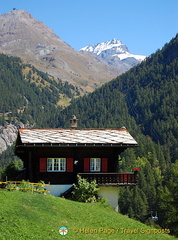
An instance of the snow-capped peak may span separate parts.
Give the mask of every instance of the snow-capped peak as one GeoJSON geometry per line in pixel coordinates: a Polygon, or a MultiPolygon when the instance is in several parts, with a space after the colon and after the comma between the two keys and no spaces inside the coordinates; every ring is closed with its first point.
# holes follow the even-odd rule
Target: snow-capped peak
{"type": "Polygon", "coordinates": [[[104,51],[111,49],[114,49],[114,52],[117,53],[124,53],[128,52],[129,54],[129,52],[126,46],[120,41],[115,38],[112,38],[114,39],[104,42],[103,42],[96,44],[92,45],[92,46],[90,45],[80,49],[79,51],[93,52],[94,53],[98,55],[99,55],[104,51]]]}
{"type": "Polygon", "coordinates": [[[140,55],[135,55],[130,53],[126,45],[124,45],[121,41],[116,38],[112,38],[114,39],[104,42],[103,42],[96,44],[87,46],[80,49],[80,51],[88,52],[90,54],[95,54],[97,58],[103,59],[111,64],[111,61],[116,63],[116,61],[123,61],[132,67],[133,66],[139,63],[145,59],[147,57],[140,55]]]}

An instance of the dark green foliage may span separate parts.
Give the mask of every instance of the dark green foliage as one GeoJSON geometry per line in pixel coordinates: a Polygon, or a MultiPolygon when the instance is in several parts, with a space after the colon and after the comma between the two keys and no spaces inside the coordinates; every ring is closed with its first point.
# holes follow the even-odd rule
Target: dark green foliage
{"type": "Polygon", "coordinates": [[[79,128],[119,128],[123,126],[127,126],[127,128],[133,131],[136,129],[136,123],[134,119],[129,115],[127,105],[125,101],[125,96],[117,89],[109,88],[107,84],[102,87],[98,89],[94,92],[84,97],[78,99],[72,102],[71,106],[65,109],[61,115],[59,116],[59,120],[60,126],[69,127],[69,119],[73,113],[79,118],[79,128]]]}
{"type": "Polygon", "coordinates": [[[147,212],[147,208],[148,210],[147,205],[148,205],[146,196],[142,189],[141,189],[136,186],[133,190],[133,194],[132,203],[131,205],[134,213],[134,218],[143,222],[146,218],[147,212]]]}
{"type": "Polygon", "coordinates": [[[17,170],[19,170],[23,168],[23,162],[19,159],[20,160],[16,160],[12,162],[6,166],[2,173],[1,179],[4,181],[9,180],[7,181],[11,180],[15,180],[17,176],[17,170]]]}
{"type": "Polygon", "coordinates": [[[150,136],[156,142],[163,144],[170,149],[173,161],[178,158],[177,151],[174,150],[178,145],[178,105],[177,107],[178,99],[177,91],[178,93],[178,35],[168,44],[165,47],[154,54],[138,66],[109,83],[114,89],[118,89],[121,93],[125,94],[125,99],[126,99],[129,112],[134,118],[144,134],[150,136]]]}
{"type": "Polygon", "coordinates": [[[16,122],[20,121],[24,123],[24,124],[28,123],[32,125],[41,126],[48,126],[46,123],[50,116],[51,125],[52,127],[57,111],[58,113],[63,108],[57,107],[57,103],[60,99],[60,94],[63,94],[69,98],[73,98],[74,94],[79,94],[77,89],[68,83],[64,83],[59,79],[56,81],[51,77],[44,73],[39,71],[30,65],[24,65],[19,58],[10,57],[0,54],[0,87],[1,91],[0,98],[0,122],[2,126],[7,122],[16,122]],[[26,76],[23,74],[23,70],[27,67],[31,68],[30,69],[26,76]],[[33,73],[37,76],[35,81],[33,73]]]}
{"type": "Polygon", "coordinates": [[[8,147],[8,149],[0,154],[0,167],[4,167],[3,168],[12,162],[20,160],[19,159],[18,157],[14,155],[14,145],[10,146],[12,147],[8,147]]]}
{"type": "Polygon", "coordinates": [[[158,207],[159,210],[161,214],[160,224],[164,226],[168,226],[171,230],[171,232],[177,236],[178,236],[178,161],[176,161],[172,166],[171,170],[172,174],[172,178],[168,180],[167,186],[160,188],[159,189],[159,197],[160,203],[158,207]]]}

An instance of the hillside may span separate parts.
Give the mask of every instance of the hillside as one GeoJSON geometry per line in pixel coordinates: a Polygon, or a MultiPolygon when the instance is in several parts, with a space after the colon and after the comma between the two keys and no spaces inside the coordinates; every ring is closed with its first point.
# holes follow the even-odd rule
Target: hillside
{"type": "Polygon", "coordinates": [[[118,89],[125,97],[130,115],[134,117],[137,125],[141,130],[144,135],[148,135],[156,142],[169,148],[173,163],[178,157],[178,138],[177,140],[178,132],[178,94],[177,96],[178,88],[178,35],[170,41],[170,43],[165,45],[162,50],[158,51],[147,59],[147,61],[141,63],[141,65],[132,69],[127,73],[109,83],[110,89],[118,89]]]}
{"type": "Polygon", "coordinates": [[[42,119],[44,121],[50,114],[50,110],[54,113],[61,110],[62,108],[70,103],[71,98],[74,98],[81,94],[82,94],[80,90],[74,86],[48,75],[41,72],[32,66],[30,65],[23,64],[19,58],[5,56],[7,55],[0,54],[0,66],[1,70],[0,77],[0,87],[1,91],[0,98],[0,126],[10,122],[19,124],[19,122],[28,125],[40,124],[42,119]]]}
{"type": "Polygon", "coordinates": [[[101,63],[94,58],[86,54],[76,51],[71,47],[60,39],[53,31],[53,30],[46,26],[41,22],[36,19],[29,13],[23,10],[13,10],[13,11],[0,15],[0,52],[7,55],[20,57],[26,63],[34,65],[38,69],[55,77],[68,82],[76,86],[81,87],[87,91],[92,91],[98,86],[100,86],[104,83],[109,81],[123,72],[117,69],[101,63]]]}
{"type": "Polygon", "coordinates": [[[20,192],[16,191],[17,192],[0,191],[0,198],[1,203],[0,208],[0,223],[1,239],[4,240],[32,239],[47,240],[52,240],[61,238],[77,240],[92,239],[123,239],[121,240],[130,239],[150,240],[155,239],[155,240],[166,239],[177,239],[167,234],[160,233],[161,231],[169,233],[169,229],[158,230],[154,226],[149,227],[139,222],[117,213],[106,204],[95,203],[91,204],[75,202],[47,195],[36,194],[20,192]],[[59,235],[59,227],[68,227],[68,234],[64,236],[59,235]]]}

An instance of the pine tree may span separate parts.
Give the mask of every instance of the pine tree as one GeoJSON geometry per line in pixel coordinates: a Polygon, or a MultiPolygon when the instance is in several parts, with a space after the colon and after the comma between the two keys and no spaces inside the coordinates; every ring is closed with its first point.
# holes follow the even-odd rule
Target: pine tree
{"type": "Polygon", "coordinates": [[[136,186],[133,191],[133,195],[132,204],[131,204],[134,214],[134,218],[143,222],[146,220],[147,214],[147,209],[148,205],[147,201],[146,196],[142,190],[137,186],[136,186]]]}

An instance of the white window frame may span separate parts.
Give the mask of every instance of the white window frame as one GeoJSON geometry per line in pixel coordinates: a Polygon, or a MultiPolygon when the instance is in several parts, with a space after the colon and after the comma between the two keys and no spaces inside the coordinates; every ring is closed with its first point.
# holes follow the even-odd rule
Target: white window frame
{"type": "Polygon", "coordinates": [[[100,172],[101,170],[101,158],[90,158],[90,172],[100,172]]]}
{"type": "Polygon", "coordinates": [[[47,158],[47,172],[65,172],[66,170],[66,158],[47,158]]]}

